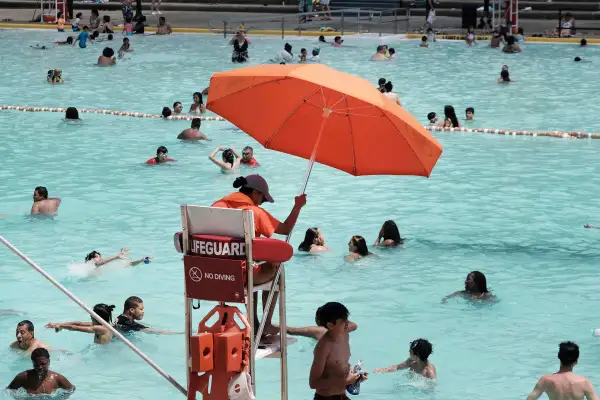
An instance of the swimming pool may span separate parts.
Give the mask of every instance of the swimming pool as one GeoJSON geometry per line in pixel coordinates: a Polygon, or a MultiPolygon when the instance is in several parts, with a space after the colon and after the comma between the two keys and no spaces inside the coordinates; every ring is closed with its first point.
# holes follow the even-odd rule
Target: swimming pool
{"type": "MultiPolygon", "coordinates": [[[[594,319],[600,295],[595,281],[600,251],[595,247],[599,232],[581,229],[584,222],[598,223],[597,156],[600,144],[593,141],[438,133],[444,152],[430,179],[410,177],[354,177],[317,165],[308,187],[308,204],[301,214],[292,243],[297,247],[307,227],[320,226],[332,251],[318,256],[297,256],[287,265],[288,323],[292,326],[312,325],[316,308],[328,300],[346,303],[359,330],[351,336],[352,362],[362,359],[367,370],[399,363],[407,356],[409,341],[425,336],[435,345],[431,360],[438,368],[439,384],[432,390],[402,373],[373,376],[362,388],[362,397],[386,400],[400,398],[457,400],[467,398],[511,399],[527,396],[540,374],[556,369],[557,342],[567,339],[580,343],[582,354],[576,371],[598,382],[598,340],[590,334],[600,323],[594,319]],[[404,249],[374,250],[380,257],[353,265],[342,262],[350,235],[361,234],[372,243],[385,219],[394,219],[407,239],[404,249]],[[458,301],[440,305],[441,297],[461,288],[466,274],[473,269],[482,271],[501,302],[491,307],[478,307],[458,301]]],[[[266,208],[281,220],[287,216],[303,177],[306,161],[263,149],[242,133],[225,122],[204,122],[201,129],[213,140],[207,143],[180,143],[174,138],[190,123],[84,114],[82,125],[65,125],[56,113],[25,113],[2,111],[0,117],[4,163],[0,171],[1,233],[90,305],[106,301],[120,309],[125,298],[133,294],[144,298],[147,324],[160,329],[183,330],[183,265],[172,245],[171,235],[180,229],[179,203],[208,204],[230,192],[234,175],[221,174],[206,158],[215,147],[254,145],[262,176],[268,179],[276,202],[266,208]],[[130,269],[108,268],[98,276],[83,277],[80,265],[88,252],[116,253],[122,247],[130,247],[132,257],[156,256],[154,263],[130,269]],[[32,191],[39,184],[64,200],[56,220],[28,220],[32,191]],[[178,163],[157,167],[142,166],[161,144],[178,163]]],[[[600,131],[600,123],[593,118],[600,106],[587,100],[600,83],[592,77],[598,49],[561,45],[527,45],[523,54],[505,55],[482,46],[469,49],[462,43],[440,43],[427,51],[416,48],[415,41],[385,40],[399,50],[399,59],[392,63],[365,63],[379,39],[347,39],[350,50],[323,48],[322,57],[329,64],[373,80],[383,76],[393,80],[408,109],[424,122],[426,113],[452,103],[459,112],[468,106],[476,107],[476,126],[519,129],[600,131]],[[502,64],[509,64],[515,85],[506,86],[494,84],[502,64]],[[571,58],[582,54],[593,63],[576,65],[571,58]]],[[[97,108],[157,113],[177,100],[189,107],[192,92],[204,89],[213,71],[230,68],[230,51],[221,37],[188,35],[133,38],[134,55],[113,69],[92,66],[104,44],[96,44],[85,50],[61,47],[50,51],[31,50],[29,46],[65,37],[50,31],[0,31],[5,46],[0,65],[13,75],[0,78],[1,104],[97,108]],[[63,68],[66,85],[46,85],[45,72],[52,67],[63,68]]],[[[1,248],[0,308],[22,310],[36,325],[36,336],[54,347],[69,349],[73,355],[53,355],[52,368],[68,377],[79,389],[73,398],[100,399],[115,395],[132,399],[163,399],[180,395],[119,342],[100,348],[93,346],[91,335],[42,329],[48,321],[89,320],[81,310],[8,251],[1,248]]],[[[133,342],[181,382],[185,382],[183,336],[136,335],[133,342]]],[[[290,400],[312,398],[307,381],[314,343],[302,338],[289,351],[290,400]]],[[[20,316],[0,316],[0,384],[6,385],[16,373],[30,366],[30,361],[7,350],[20,316]]],[[[279,399],[279,364],[275,359],[258,361],[258,399],[279,399]]],[[[283,45],[279,38],[255,38],[250,54],[254,62],[267,60],[283,45]]],[[[295,49],[314,46],[314,38],[290,39],[295,49]]],[[[204,302],[195,322],[211,307],[204,302]]]]}

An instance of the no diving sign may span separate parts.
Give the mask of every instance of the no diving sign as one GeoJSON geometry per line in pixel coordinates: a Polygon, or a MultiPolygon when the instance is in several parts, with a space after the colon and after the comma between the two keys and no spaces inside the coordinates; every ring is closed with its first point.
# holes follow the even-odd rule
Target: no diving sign
{"type": "Polygon", "coordinates": [[[187,297],[194,299],[228,302],[242,303],[245,301],[244,290],[244,279],[243,266],[245,261],[238,260],[211,258],[184,255],[185,280],[187,297]]]}

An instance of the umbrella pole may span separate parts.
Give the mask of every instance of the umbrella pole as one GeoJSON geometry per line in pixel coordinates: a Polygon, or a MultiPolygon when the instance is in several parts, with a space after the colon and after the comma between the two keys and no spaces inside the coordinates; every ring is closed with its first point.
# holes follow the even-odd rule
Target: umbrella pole
{"type": "MultiPolygon", "coordinates": [[[[328,118],[331,111],[328,109],[324,109],[324,114],[316,141],[308,164],[307,169],[305,174],[304,183],[302,187],[301,194],[305,193],[313,166],[316,158],[318,148],[321,140],[322,134],[328,118]]],[[[291,236],[291,231],[286,240],[288,243],[291,236]]]]}

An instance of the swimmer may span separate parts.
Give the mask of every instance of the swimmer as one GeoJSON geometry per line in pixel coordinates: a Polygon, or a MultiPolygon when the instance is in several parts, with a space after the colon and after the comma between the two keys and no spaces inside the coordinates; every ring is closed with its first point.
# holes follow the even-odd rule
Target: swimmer
{"type": "Polygon", "coordinates": [[[374,370],[374,373],[382,373],[393,372],[404,369],[408,369],[426,378],[433,379],[435,380],[437,375],[435,366],[428,361],[428,357],[432,354],[432,346],[430,342],[425,339],[418,339],[411,342],[409,349],[409,358],[402,363],[385,368],[378,368],[374,370]]]}
{"type": "Polygon", "coordinates": [[[40,348],[51,350],[50,346],[43,342],[35,338],[34,326],[32,322],[28,320],[23,320],[17,324],[16,331],[16,341],[11,344],[10,347],[12,349],[24,351],[28,355],[32,354],[33,351],[40,348]]]}
{"type": "Polygon", "coordinates": [[[322,35],[320,35],[318,39],[318,42],[323,43],[327,43],[325,37],[322,35]]]}
{"type": "Polygon", "coordinates": [[[68,36],[65,41],[59,41],[53,42],[57,45],[72,45],[74,40],[73,36],[68,36]]]}
{"type": "Polygon", "coordinates": [[[127,38],[123,38],[123,43],[119,50],[118,51],[118,56],[119,58],[123,58],[124,57],[124,53],[128,52],[132,52],[135,50],[132,48],[131,47],[129,38],[125,37],[127,38]]]}
{"type": "Polygon", "coordinates": [[[379,78],[378,83],[378,89],[381,93],[385,93],[386,92],[385,87],[385,85],[387,81],[385,78],[379,78]]]}
{"type": "Polygon", "coordinates": [[[316,320],[318,325],[326,329],[325,334],[321,336],[314,350],[314,358],[311,366],[309,378],[309,386],[316,391],[314,400],[331,400],[336,399],[343,400],[348,399],[345,394],[347,386],[368,379],[368,372],[363,373],[353,372],[349,362],[350,357],[348,309],[342,304],[337,302],[328,302],[316,311],[316,320]]]}
{"type": "Polygon", "coordinates": [[[333,47],[341,47],[343,42],[344,42],[340,36],[336,36],[334,39],[334,42],[332,44],[333,47]]]}
{"type": "Polygon", "coordinates": [[[64,81],[62,77],[62,70],[58,69],[55,69],[47,72],[49,72],[48,78],[50,78],[49,82],[52,83],[64,83],[64,81]]]}
{"type": "Polygon", "coordinates": [[[402,106],[402,104],[399,96],[398,93],[394,92],[393,89],[393,85],[391,81],[387,81],[384,86],[385,91],[383,95],[397,104],[397,105],[402,106]]]}
{"type": "Polygon", "coordinates": [[[457,128],[461,127],[461,126],[456,115],[454,108],[450,105],[446,105],[444,108],[444,112],[445,116],[444,120],[439,122],[438,126],[446,128],[457,128]]]}
{"type": "Polygon", "coordinates": [[[191,123],[191,127],[186,129],[180,133],[177,137],[177,139],[184,140],[208,140],[208,138],[199,130],[201,125],[201,118],[194,118],[191,123]]]}
{"type": "Polygon", "coordinates": [[[249,60],[248,48],[251,43],[246,34],[245,30],[239,30],[235,35],[229,42],[229,45],[233,46],[232,55],[231,59],[233,63],[243,63],[249,60]]]}
{"type": "MultiPolygon", "coordinates": [[[[193,103],[190,107],[189,113],[198,113],[196,114],[204,113],[206,112],[206,108],[204,104],[203,103],[203,93],[198,92],[194,92],[196,93],[193,93],[193,103]]],[[[205,91],[208,93],[208,88],[206,88],[205,91]]]]}
{"type": "MultiPolygon", "coordinates": [[[[109,344],[112,339],[113,334],[112,331],[104,326],[92,317],[92,322],[72,322],[58,323],[50,322],[45,327],[49,329],[54,329],[56,333],[64,329],[66,330],[94,334],[94,344],[109,344]]],[[[94,306],[93,311],[107,323],[112,324],[112,312],[116,306],[101,303],[94,306]]]]}
{"type": "Polygon", "coordinates": [[[87,26],[84,26],[83,29],[76,38],[74,42],[73,41],[73,46],[77,43],[78,43],[80,48],[86,48],[87,44],[87,42],[93,43],[93,41],[89,34],[87,26]]]}
{"type": "Polygon", "coordinates": [[[442,303],[447,303],[448,299],[456,297],[462,297],[468,300],[488,300],[495,301],[495,296],[488,290],[486,278],[484,274],[478,271],[472,271],[467,276],[465,283],[465,290],[457,291],[443,298],[442,303]]]}
{"type": "Polygon", "coordinates": [[[157,148],[156,153],[156,157],[150,159],[146,161],[146,164],[152,164],[150,165],[160,164],[164,164],[169,162],[173,162],[177,161],[168,157],[168,150],[165,146],[161,146],[157,148]]]}
{"type": "Polygon", "coordinates": [[[78,111],[75,107],[69,107],[66,109],[65,116],[65,120],[70,121],[78,121],[80,120],[79,116],[78,111]]]}
{"type": "Polygon", "coordinates": [[[131,17],[127,17],[126,20],[125,24],[124,24],[122,33],[127,35],[128,36],[132,36],[133,32],[133,26],[131,17]]]}
{"type": "MultiPolygon", "coordinates": [[[[112,261],[120,259],[122,260],[126,260],[128,255],[129,249],[122,248],[119,253],[114,256],[109,257],[103,259],[98,251],[93,251],[86,255],[85,260],[86,264],[87,263],[92,261],[97,268],[102,266],[112,261]]],[[[141,263],[150,263],[153,258],[151,257],[144,257],[140,259],[128,262],[128,266],[135,266],[141,263]]]]}
{"type": "Polygon", "coordinates": [[[116,60],[114,56],[114,50],[109,47],[105,47],[103,51],[102,55],[98,57],[97,65],[102,66],[111,66],[116,65],[116,60]]]}
{"type": "Polygon", "coordinates": [[[380,45],[376,47],[376,53],[375,53],[371,56],[371,60],[374,61],[383,61],[388,59],[385,54],[385,50],[384,46],[380,45]]]}
{"type": "Polygon", "coordinates": [[[475,40],[475,36],[472,27],[470,27],[467,32],[466,39],[466,44],[470,47],[474,44],[476,44],[475,40]]]}
{"type": "Polygon", "coordinates": [[[123,313],[116,318],[114,325],[115,328],[122,333],[136,332],[140,332],[156,334],[182,334],[182,332],[174,332],[152,329],[135,321],[141,321],[145,316],[144,305],[142,299],[136,296],[132,296],[127,298],[124,304],[123,313]]]}
{"type": "Polygon", "coordinates": [[[241,162],[240,157],[236,151],[232,148],[228,148],[224,146],[221,146],[217,148],[210,154],[209,158],[212,162],[220,167],[222,171],[232,171],[238,169],[241,162]],[[217,154],[222,151],[222,161],[215,158],[217,154]]]}
{"type": "Polygon", "coordinates": [[[326,244],[323,236],[320,230],[316,227],[307,229],[304,240],[298,247],[298,251],[309,252],[313,253],[318,252],[328,251],[330,250],[326,244]]]}
{"type": "Polygon", "coordinates": [[[507,70],[505,71],[508,71],[509,70],[509,66],[507,65],[502,65],[501,71],[507,70]]]}
{"type": "Polygon", "coordinates": [[[114,40],[112,39],[114,38],[112,33],[109,33],[107,36],[107,40],[110,41],[114,40]]]}
{"type": "Polygon", "coordinates": [[[61,203],[61,198],[48,198],[48,192],[46,188],[47,187],[39,186],[34,189],[33,200],[34,202],[31,209],[30,214],[31,216],[38,215],[56,215],[56,214],[61,203]]]}
{"type": "Polygon", "coordinates": [[[588,62],[582,59],[582,58],[577,56],[577,57],[574,58],[574,62],[588,62]]]}
{"type": "Polygon", "coordinates": [[[320,61],[320,48],[318,47],[316,47],[312,49],[312,56],[308,58],[308,61],[311,62],[319,63],[320,61]]]}
{"type": "Polygon", "coordinates": [[[510,79],[510,75],[508,70],[502,70],[500,75],[501,75],[499,79],[498,77],[497,83],[508,83],[515,82],[510,79]]]}
{"type": "Polygon", "coordinates": [[[350,254],[349,254],[344,257],[346,261],[354,261],[362,258],[371,254],[368,249],[365,239],[361,236],[356,235],[351,238],[348,244],[350,254]]]}
{"type": "Polygon", "coordinates": [[[172,113],[171,109],[167,107],[163,107],[161,114],[164,120],[165,119],[169,119],[172,114],[172,113]]]}
{"type": "Polygon", "coordinates": [[[474,120],[474,112],[475,112],[473,107],[469,107],[465,109],[466,120],[470,121],[474,120]]]}
{"type": "Polygon", "coordinates": [[[301,51],[300,55],[298,56],[299,58],[299,62],[302,63],[307,62],[307,56],[308,54],[306,48],[302,48],[301,51]]]}
{"type": "Polygon", "coordinates": [[[420,44],[420,47],[424,47],[427,48],[429,47],[428,40],[427,36],[422,36],[420,44]]]}
{"type": "Polygon", "coordinates": [[[400,235],[399,231],[397,226],[393,220],[389,220],[384,222],[376,240],[374,244],[376,246],[392,247],[403,244],[404,240],[400,235]]]}
{"type": "Polygon", "coordinates": [[[172,33],[172,29],[170,25],[166,23],[166,18],[164,17],[159,17],[159,19],[156,31],[156,35],[165,35],[170,34],[172,33]]]}
{"type": "Polygon", "coordinates": [[[396,52],[394,48],[390,48],[388,52],[389,56],[390,60],[391,59],[395,58],[396,54],[396,52]]]}
{"type": "Polygon", "coordinates": [[[30,48],[37,50],[48,50],[48,48],[44,45],[40,46],[38,43],[36,46],[30,46],[30,48]]]}
{"type": "Polygon", "coordinates": [[[587,46],[587,40],[584,38],[582,38],[580,42],[580,46],[583,47],[587,46]]]}
{"type": "MultiPolygon", "coordinates": [[[[75,392],[75,387],[64,376],[49,369],[50,365],[50,354],[45,348],[39,348],[32,352],[31,357],[33,369],[22,372],[16,376],[6,389],[13,390],[25,389],[29,395],[52,395],[56,390],[61,389],[71,392],[75,392]]],[[[66,398],[64,395],[60,398],[66,398]]]]}
{"type": "Polygon", "coordinates": [[[240,159],[240,163],[247,166],[252,167],[256,167],[260,166],[260,165],[253,155],[253,148],[249,146],[246,146],[242,151],[242,158],[240,159]]]}
{"type": "Polygon", "coordinates": [[[284,48],[284,49],[277,53],[276,57],[275,58],[270,60],[271,62],[283,64],[292,62],[293,60],[292,46],[288,43],[285,43],[284,48]]]}
{"type": "Polygon", "coordinates": [[[429,114],[428,112],[427,118],[429,121],[428,125],[430,126],[434,126],[437,125],[438,121],[438,117],[436,113],[434,112],[430,112],[429,114]]]}
{"type": "Polygon", "coordinates": [[[181,102],[174,102],[173,105],[173,113],[177,115],[182,113],[183,107],[181,102]]]}
{"type": "Polygon", "coordinates": [[[600,229],[600,226],[594,226],[589,224],[585,224],[584,227],[585,228],[600,229]]]}
{"type": "Polygon", "coordinates": [[[502,52],[507,53],[517,53],[521,52],[521,47],[517,44],[514,36],[510,35],[511,36],[508,36],[506,40],[506,44],[503,49],[502,52]]]}
{"type": "Polygon", "coordinates": [[[549,400],[583,400],[584,398],[590,400],[598,400],[598,397],[591,382],[585,377],[574,374],[573,370],[578,361],[580,353],[578,345],[572,342],[562,342],[559,346],[558,357],[560,361],[560,366],[559,371],[553,374],[544,375],[537,383],[532,391],[527,398],[527,400],[537,400],[545,393],[549,400]]]}

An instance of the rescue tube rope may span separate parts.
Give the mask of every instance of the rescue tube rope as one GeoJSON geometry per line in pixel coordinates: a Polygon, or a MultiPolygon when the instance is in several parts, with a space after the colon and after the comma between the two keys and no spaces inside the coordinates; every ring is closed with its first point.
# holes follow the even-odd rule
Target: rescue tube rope
{"type": "Polygon", "coordinates": [[[480,133],[495,134],[511,136],[535,136],[577,139],[600,139],[600,133],[590,133],[574,131],[572,132],[550,131],[536,132],[538,131],[512,130],[491,129],[483,128],[467,128],[463,127],[457,128],[445,128],[434,126],[424,126],[429,131],[459,132],[468,133],[480,133]]]}
{"type": "MultiPolygon", "coordinates": [[[[78,113],[87,113],[102,114],[133,117],[144,118],[163,118],[162,115],[134,112],[129,112],[109,110],[87,109],[78,109],[78,113]]],[[[67,108],[37,107],[14,106],[10,105],[0,105],[0,110],[11,110],[31,112],[65,112],[67,108]]],[[[198,118],[204,121],[225,121],[224,118],[217,116],[203,116],[181,115],[172,115],[167,119],[174,120],[190,120],[198,118]]]]}

